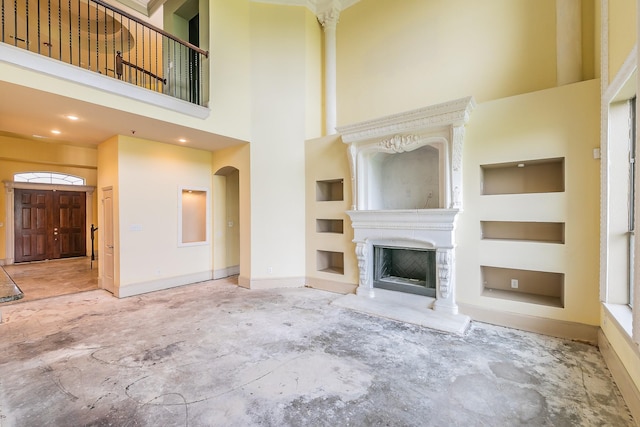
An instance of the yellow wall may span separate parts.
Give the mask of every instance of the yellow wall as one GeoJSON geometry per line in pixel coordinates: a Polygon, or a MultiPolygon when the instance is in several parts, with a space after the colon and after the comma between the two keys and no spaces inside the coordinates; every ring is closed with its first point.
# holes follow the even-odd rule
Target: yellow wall
{"type": "Polygon", "coordinates": [[[346,146],[338,135],[333,135],[306,141],[306,237],[307,241],[306,268],[307,284],[314,287],[345,292],[351,292],[358,283],[358,270],[351,221],[346,212],[352,206],[352,187],[346,146]],[[344,253],[344,273],[340,274],[318,271],[316,260],[316,250],[344,253]],[[334,201],[317,201],[316,196],[317,181],[343,179],[343,192],[344,200],[334,201]],[[316,227],[316,219],[343,219],[343,234],[327,233],[318,233],[316,227]],[[337,285],[336,283],[343,284],[351,286],[337,285]]]}
{"type": "Polygon", "coordinates": [[[251,208],[254,213],[251,218],[251,280],[283,278],[304,278],[305,227],[304,180],[304,144],[306,133],[306,63],[307,48],[306,39],[307,13],[304,7],[286,7],[255,3],[251,4],[251,93],[252,97],[251,148],[251,208]]]}
{"type": "Polygon", "coordinates": [[[209,5],[210,46],[211,56],[209,60],[210,72],[210,98],[209,106],[213,112],[210,120],[214,123],[212,127],[219,133],[237,138],[246,141],[250,141],[251,129],[251,94],[250,90],[251,86],[250,23],[250,2],[246,0],[210,0],[209,5]]]}
{"type": "Polygon", "coordinates": [[[636,43],[637,35],[636,23],[637,17],[636,0],[614,0],[608,1],[609,33],[608,31],[609,82],[611,82],[636,43]]]}
{"type": "Polygon", "coordinates": [[[191,246],[178,246],[178,201],[181,187],[211,190],[211,152],[159,143],[126,136],[118,136],[118,182],[120,258],[120,293],[126,293],[122,288],[147,282],[166,280],[211,271],[212,251],[210,229],[207,236],[209,240],[206,244],[191,246]]]}
{"type": "Polygon", "coordinates": [[[477,2],[465,0],[402,0],[401,5],[395,0],[362,0],[341,13],[337,31],[337,47],[338,125],[344,125],[471,95],[480,102],[548,88],[556,85],[556,47],[555,0],[498,0],[477,2]]]}
{"type": "MultiPolygon", "coordinates": [[[[237,219],[239,260],[227,258],[227,214],[226,197],[228,186],[227,180],[220,180],[219,177],[213,176],[213,196],[212,200],[214,204],[213,233],[214,238],[213,245],[213,269],[217,270],[240,264],[240,276],[248,280],[251,276],[251,202],[250,185],[251,181],[250,164],[250,148],[249,144],[215,151],[212,156],[212,172],[216,173],[226,167],[232,167],[238,170],[238,208],[237,219]],[[225,199],[224,206],[214,206],[221,199],[225,199]],[[220,236],[224,237],[224,241],[218,240],[220,236]],[[220,193],[224,190],[224,195],[220,193]]],[[[228,236],[232,239],[228,244],[234,244],[235,236],[228,236]]]]}
{"type": "MultiPolygon", "coordinates": [[[[97,200],[103,201],[104,197],[104,192],[107,188],[112,190],[113,227],[113,270],[114,290],[119,289],[120,285],[120,222],[119,210],[120,206],[119,199],[119,192],[120,188],[118,175],[119,171],[118,153],[119,145],[119,137],[115,136],[99,144],[97,149],[98,155],[98,181],[96,194],[97,200]]],[[[102,201],[98,206],[98,240],[95,244],[99,254],[103,247],[104,243],[104,213],[102,201]]],[[[99,279],[101,283],[104,276],[104,259],[98,254],[99,279]]]]}
{"type": "MultiPolygon", "coordinates": [[[[76,146],[56,142],[52,143],[29,139],[16,136],[0,134],[0,181],[13,181],[14,174],[22,172],[42,171],[49,172],[58,172],[83,177],[87,186],[95,186],[97,182],[97,153],[96,148],[76,146]]],[[[6,203],[4,186],[0,190],[0,222],[4,225],[0,226],[0,260],[6,259],[6,203]]],[[[93,207],[94,217],[90,220],[97,224],[96,203],[97,197],[94,191],[93,200],[93,207]]]]}
{"type": "Polygon", "coordinates": [[[457,302],[487,309],[595,325],[599,324],[599,160],[593,160],[593,149],[599,146],[599,80],[584,82],[480,104],[472,114],[466,131],[464,151],[464,211],[460,216],[456,235],[457,245],[457,302]],[[565,158],[565,192],[556,193],[500,195],[481,195],[481,165],[554,158],[565,158]],[[480,271],[480,265],[529,270],[564,273],[564,308],[519,302],[481,296],[483,286],[480,271]],[[565,223],[565,244],[493,241],[481,239],[480,221],[533,221],[565,223]]]}

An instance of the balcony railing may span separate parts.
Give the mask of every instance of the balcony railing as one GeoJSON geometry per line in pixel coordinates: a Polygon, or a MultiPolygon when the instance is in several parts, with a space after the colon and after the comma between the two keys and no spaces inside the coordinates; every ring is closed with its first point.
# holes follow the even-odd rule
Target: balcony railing
{"type": "Polygon", "coordinates": [[[209,56],[207,52],[100,0],[0,0],[1,17],[0,26],[0,42],[6,43],[80,67],[122,80],[199,105],[204,105],[203,79],[205,60],[209,56]]]}

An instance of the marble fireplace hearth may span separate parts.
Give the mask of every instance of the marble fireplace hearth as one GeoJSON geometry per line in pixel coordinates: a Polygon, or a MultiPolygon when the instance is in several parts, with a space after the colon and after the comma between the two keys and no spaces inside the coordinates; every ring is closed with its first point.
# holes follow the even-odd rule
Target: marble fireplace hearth
{"type": "Polygon", "coordinates": [[[458,313],[456,301],[455,226],[463,204],[462,156],[465,125],[475,104],[471,96],[403,113],[337,128],[347,146],[351,171],[353,207],[347,212],[352,222],[360,280],[355,294],[339,299],[338,304],[357,310],[450,332],[463,333],[469,324],[469,318],[458,313]],[[432,257],[424,269],[431,277],[420,278],[412,277],[399,278],[402,282],[420,281],[435,289],[420,295],[414,295],[415,286],[403,286],[381,289],[375,264],[377,247],[435,253],[435,264],[432,257]]]}

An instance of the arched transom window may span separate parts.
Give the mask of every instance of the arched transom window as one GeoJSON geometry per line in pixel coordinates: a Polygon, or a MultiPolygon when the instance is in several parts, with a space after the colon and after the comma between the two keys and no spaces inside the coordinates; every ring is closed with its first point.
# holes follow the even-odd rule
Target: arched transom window
{"type": "Polygon", "coordinates": [[[26,172],[22,173],[14,174],[14,181],[17,182],[41,183],[50,184],[73,185],[85,185],[85,179],[83,178],[71,175],[51,172],[26,172]]]}

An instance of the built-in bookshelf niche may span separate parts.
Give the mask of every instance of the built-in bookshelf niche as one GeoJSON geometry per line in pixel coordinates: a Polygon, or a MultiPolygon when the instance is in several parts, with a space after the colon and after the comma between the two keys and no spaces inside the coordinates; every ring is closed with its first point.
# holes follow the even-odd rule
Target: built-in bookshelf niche
{"type": "Polygon", "coordinates": [[[344,200],[343,179],[333,179],[331,180],[320,180],[316,181],[316,200],[321,202],[326,201],[340,201],[344,200]]]}
{"type": "Polygon", "coordinates": [[[564,158],[553,158],[549,159],[525,160],[516,162],[481,165],[482,177],[482,195],[541,193],[561,192],[565,191],[564,164],[564,158]]]}
{"type": "Polygon", "coordinates": [[[338,274],[344,274],[344,252],[337,252],[321,250],[316,251],[317,270],[323,272],[338,274]]]}
{"type": "Polygon", "coordinates": [[[504,268],[489,266],[481,266],[481,270],[483,285],[483,296],[555,307],[564,307],[564,274],[560,273],[539,271],[504,268]]]}
{"type": "Polygon", "coordinates": [[[561,222],[528,222],[506,221],[481,221],[482,240],[508,240],[521,241],[540,242],[561,244],[565,244],[565,224],[561,222]]]}
{"type": "Polygon", "coordinates": [[[321,233],[327,233],[344,234],[344,221],[341,219],[316,219],[316,232],[321,233]]]}

